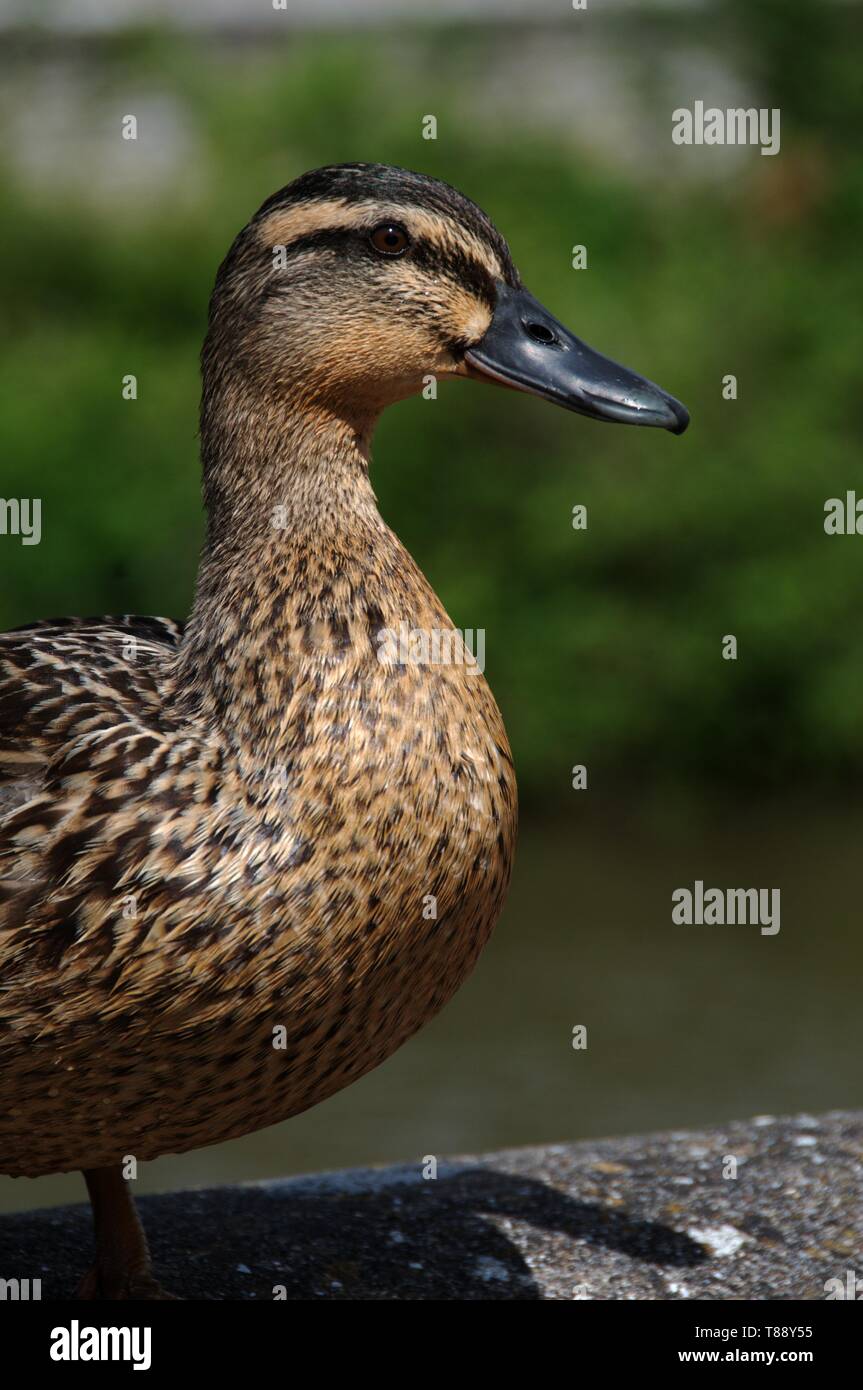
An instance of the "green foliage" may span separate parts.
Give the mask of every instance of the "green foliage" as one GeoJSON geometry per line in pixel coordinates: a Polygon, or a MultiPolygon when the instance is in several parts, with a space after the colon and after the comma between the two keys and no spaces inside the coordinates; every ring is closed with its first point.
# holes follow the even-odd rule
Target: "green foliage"
{"type": "Polygon", "coordinates": [[[314,164],[362,157],[418,167],[462,187],[495,217],[531,289],[591,344],[654,378],[688,404],[694,421],[686,437],[600,426],[520,395],[462,383],[442,388],[437,402],[409,401],[389,412],[378,433],[374,477],[383,512],[429,575],[458,625],[486,628],[487,670],[512,736],[523,794],[545,801],[567,794],[570,764],[587,762],[593,787],[667,780],[682,786],[785,787],[851,781],[863,768],[858,693],[863,686],[863,647],[857,632],[863,539],[824,535],[823,502],[859,485],[859,234],[863,173],[849,135],[861,114],[856,15],[847,7],[781,4],[724,4],[722,35],[773,104],[782,102],[782,153],[771,160],[751,151],[734,183],[682,182],[670,142],[656,178],[635,179],[520,125],[517,89],[503,113],[480,127],[470,97],[485,51],[474,31],[422,29],[405,46],[379,35],[297,36],[274,48],[228,50],[153,31],[98,42],[83,65],[96,113],[125,109],[126,91],[156,87],[178,105],[191,133],[194,167],[150,200],[89,197],[87,170],[46,189],[20,177],[13,159],[0,180],[1,290],[7,325],[0,372],[1,494],[43,498],[43,544],[31,548],[0,537],[0,626],[60,612],[139,611],[182,615],[188,607],[202,525],[196,457],[197,358],[214,270],[237,229],[272,190],[314,164]],[[788,25],[805,26],[808,63],[786,62],[788,25]],[[573,532],[569,516],[576,501],[588,505],[589,529],[573,532]],[[438,115],[438,141],[418,137],[424,112],[438,115]],[[569,268],[573,243],[589,246],[589,269],[569,268]],[[738,636],[738,662],[720,659],[723,634],[738,636]],[[138,375],[139,400],[120,399],[124,373],[138,375]],[[722,400],[721,378],[737,375],[739,400],[722,400]]]}

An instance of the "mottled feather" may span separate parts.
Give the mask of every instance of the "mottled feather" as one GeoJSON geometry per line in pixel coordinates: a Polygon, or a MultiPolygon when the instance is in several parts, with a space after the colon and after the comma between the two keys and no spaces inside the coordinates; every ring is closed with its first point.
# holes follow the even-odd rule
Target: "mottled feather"
{"type": "Polygon", "coordinates": [[[248,224],[218,274],[203,357],[202,454],[209,530],[187,627],[159,618],[57,619],[5,634],[0,645],[0,1171],[31,1174],[79,1167],[92,1169],[213,1143],[283,1119],[327,1097],[382,1061],[447,1001],[473,966],[497,919],[508,884],[515,833],[515,782],[503,723],[485,680],[474,665],[381,661],[381,633],[406,627],[451,633],[452,622],[408,553],[381,519],[368,476],[369,442],[380,409],[421,387],[426,373],[458,375],[463,344],[478,339],[490,319],[488,275],[516,275],[504,243],[481,212],[443,184],[379,166],[340,166],[281,192],[248,224]],[[318,198],[341,201],[340,236],[288,258],[275,294],[266,220],[318,198]],[[410,220],[417,259],[387,266],[368,255],[365,227],[395,210],[410,220]]]}

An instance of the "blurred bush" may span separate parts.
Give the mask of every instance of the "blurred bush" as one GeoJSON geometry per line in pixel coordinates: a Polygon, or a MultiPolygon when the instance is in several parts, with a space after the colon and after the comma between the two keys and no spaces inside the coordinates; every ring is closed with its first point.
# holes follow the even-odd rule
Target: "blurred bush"
{"type": "Polygon", "coordinates": [[[543,804],[568,793],[570,765],[588,763],[592,788],[668,783],[696,792],[841,786],[863,771],[863,644],[858,639],[863,539],[824,535],[823,503],[860,483],[859,251],[863,174],[852,132],[860,129],[859,12],[844,6],[733,0],[707,15],[619,18],[618,40],[649,55],[652,46],[718,40],[782,117],[782,154],[764,159],[753,150],[723,183],[679,177],[670,139],[655,177],[636,177],[520,120],[520,90],[479,130],[473,91],[485,58],[481,31],[428,28],[411,33],[409,62],[398,37],[297,34],[279,45],[224,44],[154,30],[100,37],[72,50],[36,32],[7,40],[3,70],[19,96],[47,60],[75,73],[100,121],[136,108],[131,94],[153,90],[182,114],[186,168],[148,198],[92,195],[86,151],[68,179],[25,178],[9,151],[0,182],[0,283],[5,321],[0,378],[1,495],[43,498],[43,544],[34,548],[0,537],[0,626],[60,612],[144,611],[181,615],[188,609],[202,527],[196,453],[197,357],[214,272],[234,233],[271,191],[314,164],[360,158],[404,164],[448,179],[482,204],[506,234],[529,287],[591,344],[656,379],[689,405],[694,422],[685,438],[597,425],[522,396],[464,384],[442,387],[438,402],[410,401],[388,412],[378,433],[374,477],[383,512],[417,558],[459,625],[486,628],[488,673],[511,733],[524,799],[543,804]],[[574,533],[569,518],[576,501],[589,507],[589,529],[574,533]],[[438,114],[439,139],[420,140],[420,117],[438,114]],[[738,636],[738,662],[720,659],[723,634],[738,636]],[[589,269],[570,269],[571,246],[588,245],[589,269]],[[121,400],[121,377],[138,375],[139,400],[121,400]],[[738,376],[739,400],[722,400],[724,374],[738,376]]]}

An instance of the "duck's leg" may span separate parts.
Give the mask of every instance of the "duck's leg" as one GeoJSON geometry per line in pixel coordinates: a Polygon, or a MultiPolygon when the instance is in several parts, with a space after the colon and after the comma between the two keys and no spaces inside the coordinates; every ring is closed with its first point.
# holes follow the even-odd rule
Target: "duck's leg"
{"type": "Polygon", "coordinates": [[[123,1178],[121,1165],[83,1170],[93,1211],[96,1245],[96,1261],[78,1286],[77,1298],[89,1300],[144,1300],[173,1298],[160,1288],[152,1274],[148,1245],[132,1196],[129,1183],[123,1178]]]}

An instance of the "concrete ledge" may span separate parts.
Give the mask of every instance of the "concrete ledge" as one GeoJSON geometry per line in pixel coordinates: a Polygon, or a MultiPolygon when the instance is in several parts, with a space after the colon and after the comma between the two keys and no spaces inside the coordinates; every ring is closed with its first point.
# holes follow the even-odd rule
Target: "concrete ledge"
{"type": "MultiPolygon", "coordinates": [[[[826,1281],[855,1272],[863,1288],[863,1113],[834,1112],[822,1117],[765,1118],[699,1131],[516,1150],[440,1163],[436,1180],[423,1180],[419,1164],[147,1197],[139,1202],[163,1286],[186,1298],[214,1300],[272,1300],[274,1286],[283,1286],[289,1299],[824,1299],[826,1281]],[[729,1156],[737,1160],[737,1178],[723,1178],[729,1156]]],[[[92,1242],[88,1208],[75,1206],[12,1215],[0,1220],[0,1277],[42,1278],[43,1300],[69,1298],[90,1257],[92,1242]]]]}

